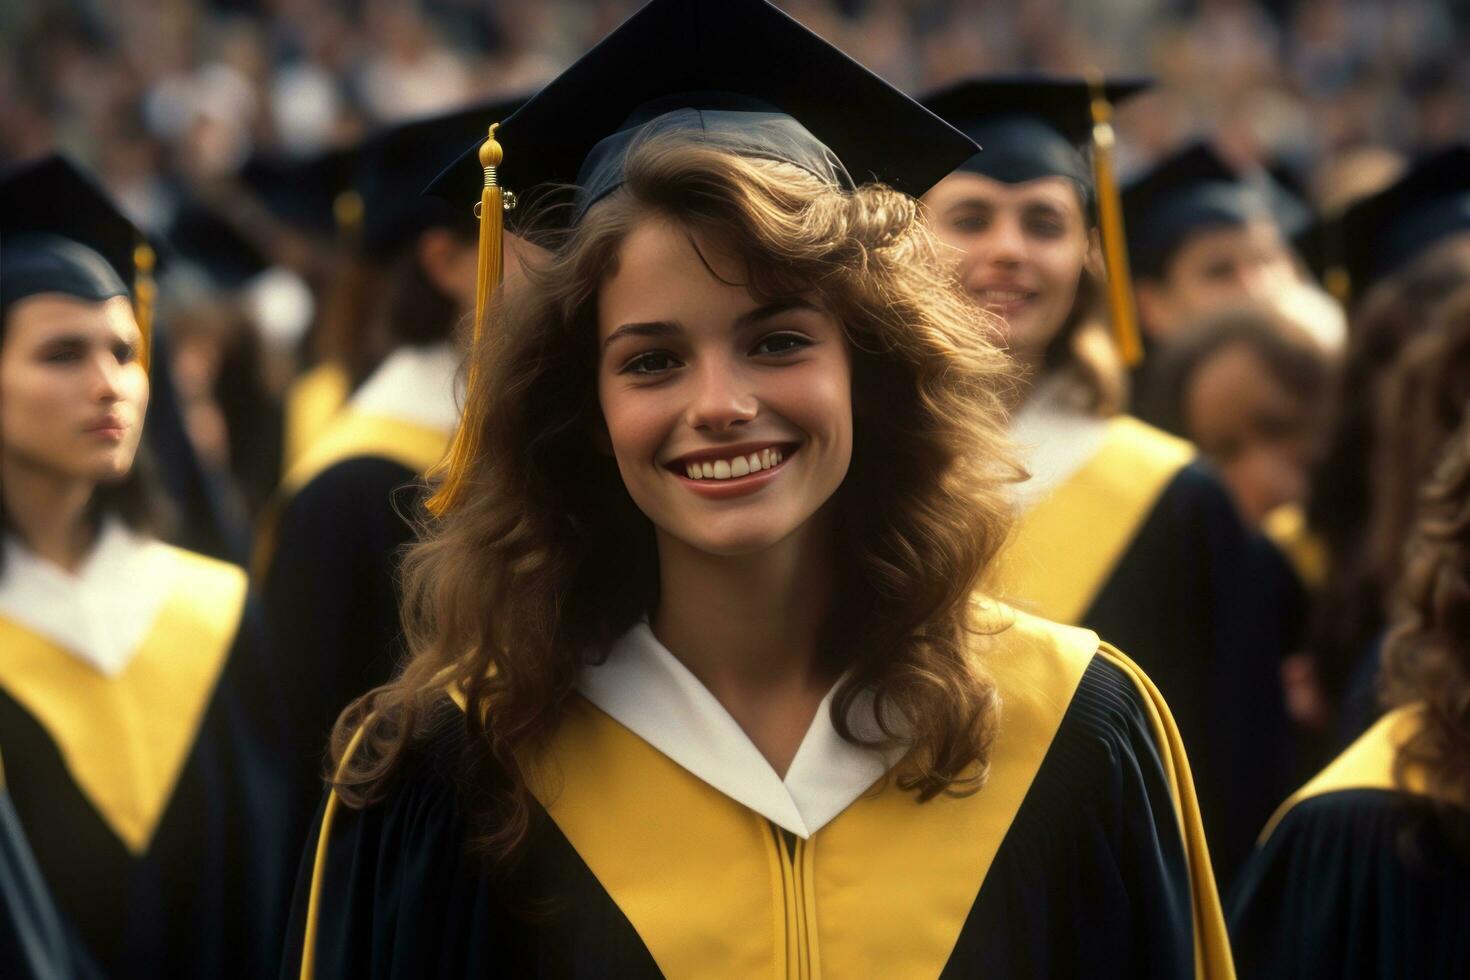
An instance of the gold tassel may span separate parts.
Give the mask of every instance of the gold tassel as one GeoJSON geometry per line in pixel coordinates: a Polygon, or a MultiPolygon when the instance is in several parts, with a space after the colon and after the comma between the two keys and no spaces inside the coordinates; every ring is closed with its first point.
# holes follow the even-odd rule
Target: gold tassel
{"type": "Polygon", "coordinates": [[[133,257],[134,267],[134,307],[135,317],[141,336],[139,359],[146,371],[150,368],[153,312],[156,299],[156,283],[153,276],[157,257],[151,246],[143,242],[136,244],[133,257]]]}
{"type": "Polygon", "coordinates": [[[1121,204],[1113,162],[1115,135],[1111,124],[1112,106],[1106,97],[1101,74],[1093,72],[1090,76],[1094,174],[1103,251],[1107,274],[1108,297],[1113,336],[1124,362],[1130,367],[1135,366],[1144,358],[1133,301],[1121,204]]]}
{"type": "MultiPolygon", "coordinates": [[[[465,398],[466,409],[473,404],[477,383],[477,353],[483,330],[486,311],[503,276],[503,213],[507,206],[496,174],[503,159],[503,151],[495,136],[499,123],[489,126],[488,136],[479,149],[479,161],[485,173],[481,199],[474,212],[479,219],[478,266],[475,307],[465,398]]],[[[470,470],[479,451],[479,432],[463,418],[455,433],[446,457],[433,467],[428,475],[431,479],[443,476],[439,486],[426,505],[431,514],[439,518],[460,504],[470,470]]]]}
{"type": "Polygon", "coordinates": [[[353,240],[360,231],[364,219],[365,209],[363,198],[356,190],[344,190],[336,195],[333,201],[333,213],[339,236],[344,240],[353,240]]]}

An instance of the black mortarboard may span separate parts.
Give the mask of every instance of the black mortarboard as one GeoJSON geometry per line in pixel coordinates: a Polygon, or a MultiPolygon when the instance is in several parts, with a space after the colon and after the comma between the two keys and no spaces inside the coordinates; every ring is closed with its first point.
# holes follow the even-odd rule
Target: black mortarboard
{"type": "Polygon", "coordinates": [[[324,151],[301,159],[257,155],[247,161],[239,176],[242,185],[256,196],[265,207],[281,221],[295,228],[331,239],[346,227],[355,229],[361,218],[361,209],[354,186],[362,147],[358,144],[324,151]]]}
{"type": "Polygon", "coordinates": [[[135,250],[147,240],[91,177],[62,156],[52,155],[16,169],[0,179],[0,302],[6,307],[27,296],[42,292],[57,292],[95,301],[132,293],[135,276],[135,250]]]}
{"type": "Polygon", "coordinates": [[[1316,231],[1321,239],[1333,239],[1353,297],[1360,297],[1371,285],[1401,269],[1428,248],[1454,233],[1470,230],[1470,146],[1459,143],[1424,158],[1409,169],[1396,183],[1373,195],[1355,202],[1342,214],[1335,229],[1321,228],[1316,231]]]}
{"type": "MultiPolygon", "coordinates": [[[[1085,79],[1033,75],[970,78],[923,96],[921,103],[975,140],[983,149],[959,167],[1006,183],[1019,183],[1050,176],[1067,177],[1076,180],[1090,199],[1094,172],[1082,148],[1091,143],[1094,125],[1092,102],[1097,93],[1085,79]]],[[[1113,106],[1150,86],[1150,80],[1132,78],[1106,81],[1100,93],[1113,106]]]]}
{"type": "MultiPolygon", "coordinates": [[[[578,186],[574,209],[561,220],[574,225],[588,206],[620,184],[623,157],[634,140],[661,130],[693,130],[739,153],[787,161],[840,184],[878,180],[918,196],[978,150],[971,140],[764,0],[652,0],[503,122],[496,137],[505,150],[498,178],[502,185],[521,192],[534,185],[557,184],[578,186]]],[[[483,180],[475,160],[478,144],[434,181],[431,192],[462,207],[478,198],[483,180]]]]}
{"type": "Polygon", "coordinates": [[[1128,237],[1129,260],[1137,276],[1162,277],[1174,252],[1194,232],[1209,228],[1243,225],[1259,215],[1270,215],[1269,196],[1259,182],[1244,178],[1205,143],[1194,143],[1166,158],[1121,191],[1128,237]]]}
{"type": "MultiPolygon", "coordinates": [[[[371,136],[362,147],[356,184],[362,203],[362,246],[372,254],[388,254],[430,227],[459,224],[472,232],[475,226],[469,207],[452,208],[445,200],[422,194],[424,187],[472,142],[484,137],[489,125],[507,117],[527,101],[523,95],[478,103],[457,110],[396,125],[371,136]]],[[[477,168],[474,180],[482,178],[477,168]]]]}
{"type": "Polygon", "coordinates": [[[237,225],[215,207],[196,197],[188,197],[181,202],[168,228],[167,237],[173,256],[201,268],[215,288],[230,289],[243,284],[268,268],[270,260],[260,246],[248,239],[237,225]]]}
{"type": "Polygon", "coordinates": [[[149,239],[122,213],[107,193],[89,176],[59,154],[16,169],[0,179],[0,321],[15,301],[42,292],[58,292],[94,301],[130,294],[142,340],[139,358],[146,367],[151,360],[152,312],[156,289],[153,278],[158,255],[149,239]]]}

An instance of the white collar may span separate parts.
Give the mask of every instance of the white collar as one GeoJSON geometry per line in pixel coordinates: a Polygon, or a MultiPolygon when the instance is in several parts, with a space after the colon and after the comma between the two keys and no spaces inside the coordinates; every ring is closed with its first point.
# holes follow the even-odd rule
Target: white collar
{"type": "Polygon", "coordinates": [[[167,546],[128,530],[118,519],[110,518],[103,523],[93,548],[75,576],[34,554],[13,536],[5,538],[5,571],[0,576],[0,614],[47,638],[108,677],[120,676],[138,651],[174,588],[179,568],[167,546]]]}
{"type": "Polygon", "coordinates": [[[406,345],[393,350],[352,396],[351,403],[354,409],[364,414],[387,417],[451,433],[458,424],[460,409],[457,397],[460,356],[447,341],[426,346],[406,345]]]}
{"type": "MultiPolygon", "coordinates": [[[[700,681],[657,638],[643,621],[614,643],[604,663],[583,667],[577,687],[589,701],[675,763],[735,801],[803,839],[809,838],[873,786],[904,755],[902,745],[883,753],[844,741],[831,724],[830,709],[836,687],[823,699],[783,781],[728,712],[700,681]]],[[[851,719],[854,734],[868,739],[879,735],[870,692],[856,700],[851,719]]]]}
{"type": "Polygon", "coordinates": [[[1029,479],[1015,488],[1017,502],[1023,511],[1039,503],[1098,453],[1107,434],[1108,420],[1088,415],[1079,409],[1071,397],[1076,383],[1060,372],[1040,381],[1012,420],[1010,434],[1030,475],[1029,479]]]}

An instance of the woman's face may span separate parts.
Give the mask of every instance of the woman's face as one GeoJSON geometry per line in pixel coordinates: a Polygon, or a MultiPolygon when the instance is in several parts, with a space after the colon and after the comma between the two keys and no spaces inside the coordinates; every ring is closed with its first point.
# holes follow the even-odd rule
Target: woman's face
{"type": "Polygon", "coordinates": [[[141,436],[149,394],[148,376],[138,356],[141,335],[127,297],[118,297],[102,302],[91,302],[60,294],[39,294],[19,301],[8,314],[0,357],[0,441],[7,468],[17,464],[71,479],[102,481],[124,476],[132,465],[141,436]]]}
{"type": "Polygon", "coordinates": [[[957,269],[960,281],[976,302],[1004,318],[1011,352],[1022,360],[1036,364],[1071,312],[1088,252],[1090,238],[1076,186],[1065,177],[1048,177],[1012,185],[977,174],[961,171],[946,177],[923,197],[934,231],[941,240],[957,249],[957,269]]]}
{"type": "Polygon", "coordinates": [[[615,271],[601,285],[598,296],[599,396],[612,451],[628,492],[661,533],[708,554],[745,555],[766,550],[796,532],[830,499],[847,474],[852,452],[851,364],[845,336],[837,320],[806,297],[766,304],[737,284],[746,278],[742,264],[712,243],[667,220],[646,219],[623,242],[615,271]]]}
{"type": "Polygon", "coordinates": [[[1257,525],[1277,506],[1303,500],[1306,493],[1313,434],[1311,407],[1277,380],[1260,357],[1249,345],[1237,343],[1225,346],[1200,363],[1191,376],[1185,390],[1183,408],[1188,435],[1218,467],[1248,524],[1257,525]]]}

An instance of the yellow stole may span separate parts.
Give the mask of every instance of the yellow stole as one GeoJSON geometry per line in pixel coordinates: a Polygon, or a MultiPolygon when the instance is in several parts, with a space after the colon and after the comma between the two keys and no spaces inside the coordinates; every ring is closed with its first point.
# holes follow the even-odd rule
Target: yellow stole
{"type": "Polygon", "coordinates": [[[936,977],[945,965],[1003,839],[1038,770],[1094,651],[1127,672],[1145,696],[1159,753],[1169,777],[1192,874],[1197,977],[1233,977],[1226,935],[1183,746],[1162,698],[1137,668],[1090,633],[1019,615],[1011,628],[997,637],[983,660],[1002,692],[1003,718],[985,788],[969,797],[940,797],[922,804],[889,783],[860,799],[801,846],[797,865],[784,882],[767,822],[693,776],[586,701],[575,701],[544,758],[532,767],[534,793],[642,938],[663,973],[669,977],[848,976],[936,977]],[[817,928],[802,934],[808,960],[794,968],[789,943],[793,892],[817,928]]]}
{"type": "Polygon", "coordinates": [[[1307,526],[1305,514],[1299,504],[1286,504],[1276,508],[1266,515],[1261,529],[1286,558],[1305,588],[1311,592],[1318,592],[1325,585],[1330,560],[1325,545],[1307,526]]]}
{"type": "Polygon", "coordinates": [[[344,406],[351,390],[350,376],[345,366],[335,361],[324,361],[303,373],[291,383],[287,390],[284,403],[283,462],[283,476],[300,459],[326,429],[339,410],[344,406]]]}
{"type": "Polygon", "coordinates": [[[1389,712],[1325,768],[1283,803],[1273,815],[1258,839],[1263,844],[1290,810],[1305,800],[1335,792],[1359,789],[1401,790],[1425,796],[1427,788],[1421,774],[1411,769],[1406,775],[1407,785],[1400,787],[1394,779],[1393,768],[1399,749],[1415,732],[1422,723],[1422,708],[1417,705],[1407,705],[1389,712]]]}
{"type": "Polygon", "coordinates": [[[1191,445],[1128,416],[1120,416],[1108,421],[1104,439],[1096,454],[1050,494],[1025,512],[999,561],[997,592],[1015,605],[1044,618],[1065,623],[1080,622],[1166,486],[1196,455],[1191,445]]]}
{"type": "Polygon", "coordinates": [[[56,744],[71,777],[133,856],[145,854],[197,735],[197,731],[237,633],[244,606],[247,576],[238,567],[178,549],[169,549],[181,568],[176,591],[164,605],[138,652],[120,675],[110,678],[45,637],[0,616],[0,687],[41,724],[56,744]]]}
{"type": "Polygon", "coordinates": [[[388,417],[368,414],[348,408],[335,418],[327,429],[290,469],[261,516],[252,565],[257,575],[264,575],[274,551],[277,524],[293,496],[312,479],[335,464],[357,457],[385,458],[417,473],[425,472],[442,458],[449,444],[450,433],[431,427],[388,417]]]}

